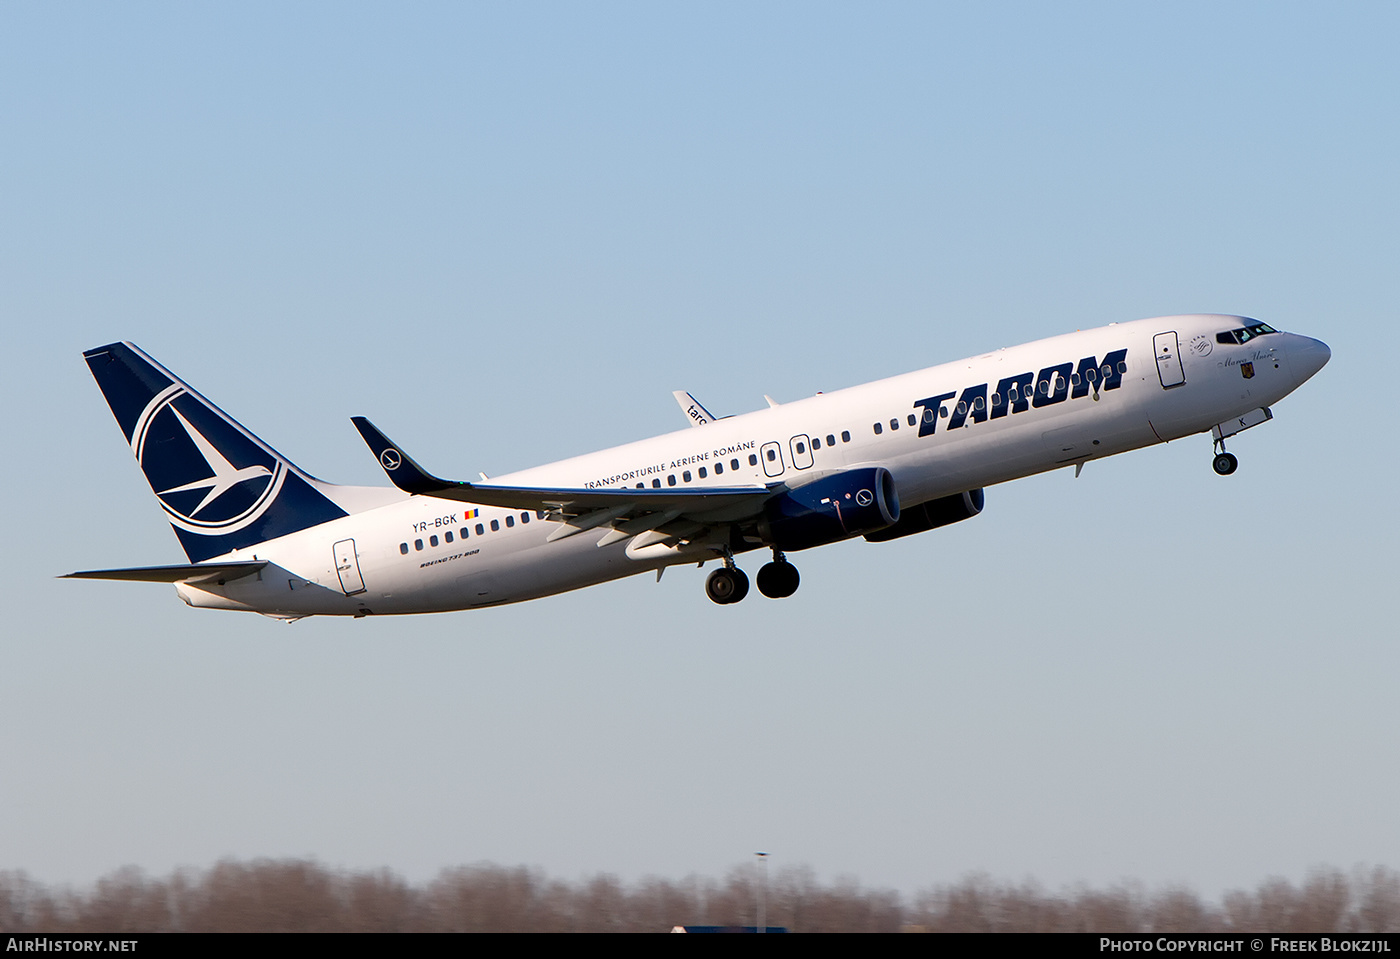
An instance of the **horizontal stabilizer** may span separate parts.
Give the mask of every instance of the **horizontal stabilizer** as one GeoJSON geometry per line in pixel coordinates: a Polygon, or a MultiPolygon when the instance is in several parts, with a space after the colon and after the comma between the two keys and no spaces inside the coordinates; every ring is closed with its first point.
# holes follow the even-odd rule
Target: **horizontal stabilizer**
{"type": "Polygon", "coordinates": [[[73,578],[168,583],[197,583],[215,580],[224,581],[236,579],[253,574],[269,565],[265,560],[240,562],[140,567],[117,569],[78,571],[59,578],[73,578]]]}

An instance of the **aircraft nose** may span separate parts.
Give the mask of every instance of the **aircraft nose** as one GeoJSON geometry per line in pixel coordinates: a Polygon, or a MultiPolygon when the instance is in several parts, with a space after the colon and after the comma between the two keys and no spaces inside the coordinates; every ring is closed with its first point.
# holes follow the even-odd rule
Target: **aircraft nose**
{"type": "Polygon", "coordinates": [[[1330,348],[1320,340],[1295,334],[1288,348],[1290,365],[1299,385],[1309,379],[1325,366],[1331,356],[1330,348]]]}

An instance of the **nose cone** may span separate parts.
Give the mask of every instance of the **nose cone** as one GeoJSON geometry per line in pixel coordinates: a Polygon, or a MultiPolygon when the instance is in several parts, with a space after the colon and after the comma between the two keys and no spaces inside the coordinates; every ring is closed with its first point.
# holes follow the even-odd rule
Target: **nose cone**
{"type": "Polygon", "coordinates": [[[1309,379],[1326,365],[1332,355],[1329,348],[1323,341],[1300,335],[1293,335],[1288,347],[1288,353],[1290,365],[1299,385],[1309,379]]]}

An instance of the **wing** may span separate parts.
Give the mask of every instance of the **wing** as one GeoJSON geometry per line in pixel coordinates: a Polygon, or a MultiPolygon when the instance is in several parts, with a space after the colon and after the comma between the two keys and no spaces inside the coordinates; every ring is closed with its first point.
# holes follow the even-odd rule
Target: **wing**
{"type": "Polygon", "coordinates": [[[700,539],[720,526],[753,518],[761,514],[765,501],[786,486],[782,484],[723,487],[618,489],[523,487],[444,480],[428,473],[363,416],[351,419],[393,483],[405,492],[479,505],[544,512],[548,518],[564,525],[550,534],[551,541],[605,525],[612,528],[597,545],[603,546],[646,533],[645,542],[633,542],[633,547],[700,539]]]}

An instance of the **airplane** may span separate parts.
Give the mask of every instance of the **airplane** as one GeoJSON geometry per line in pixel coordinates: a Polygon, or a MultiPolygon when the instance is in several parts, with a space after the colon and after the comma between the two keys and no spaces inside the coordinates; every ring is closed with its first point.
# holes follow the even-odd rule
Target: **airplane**
{"type": "Polygon", "coordinates": [[[1241,316],[1194,314],[1133,321],[1054,337],[787,403],[735,416],[714,416],[687,391],[674,394],[690,426],[679,431],[478,482],[446,480],[429,473],[363,416],[351,420],[393,484],[382,488],[327,484],[302,471],[133,344],[113,342],[83,355],[190,563],[74,572],[66,578],[168,582],[191,607],[252,611],[287,622],[313,615],[361,616],[452,611],[535,599],[679,564],[718,562],[704,583],[709,599],[725,606],[745,599],[750,582],[734,558],[750,550],[772,551],[755,578],[760,592],[771,599],[792,596],[801,578],[786,554],[860,536],[877,544],[963,521],[982,513],[986,487],[1058,468],[1081,469],[1092,460],[1210,431],[1217,474],[1231,475],[1239,465],[1224,440],[1273,418],[1272,406],[1322,369],[1332,354],[1323,342],[1241,316]]]}

